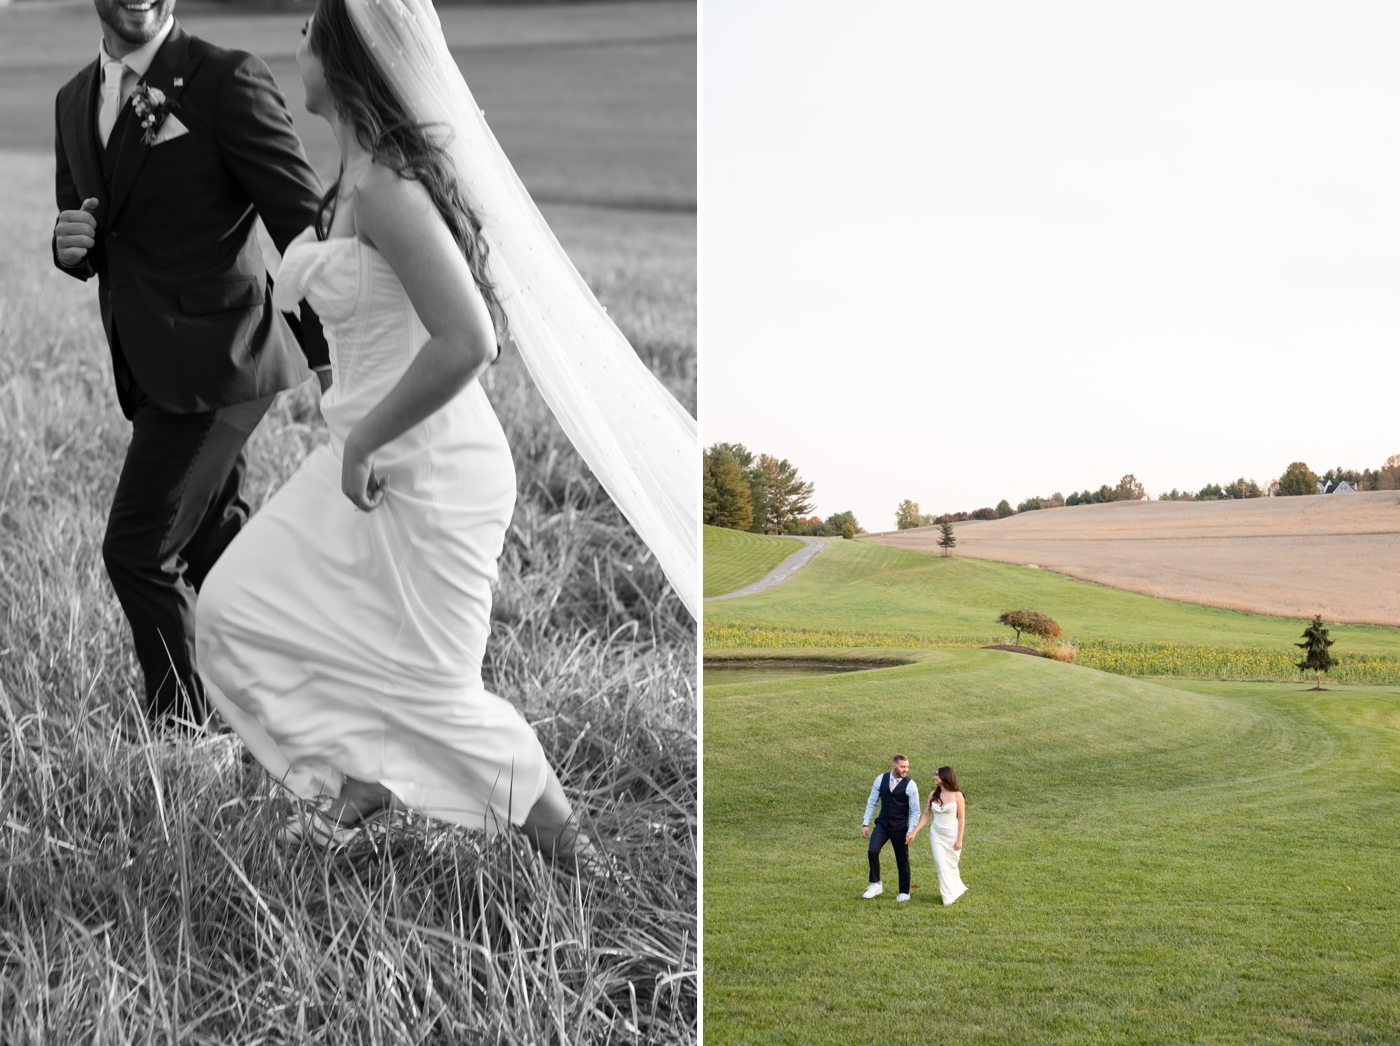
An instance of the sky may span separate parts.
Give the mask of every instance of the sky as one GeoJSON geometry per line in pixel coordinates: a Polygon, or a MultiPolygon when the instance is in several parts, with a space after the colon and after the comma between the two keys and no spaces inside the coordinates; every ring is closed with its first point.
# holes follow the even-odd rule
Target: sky
{"type": "Polygon", "coordinates": [[[705,444],[726,440],[791,460],[815,486],[818,515],[852,509],[866,530],[893,529],[896,504],[908,497],[932,514],[1094,487],[1134,473],[1151,495],[1244,477],[1266,484],[1297,459],[1323,470],[1378,467],[1400,447],[1400,4],[1178,1],[1169,4],[778,0],[704,0],[703,13],[701,426],[705,444]]]}

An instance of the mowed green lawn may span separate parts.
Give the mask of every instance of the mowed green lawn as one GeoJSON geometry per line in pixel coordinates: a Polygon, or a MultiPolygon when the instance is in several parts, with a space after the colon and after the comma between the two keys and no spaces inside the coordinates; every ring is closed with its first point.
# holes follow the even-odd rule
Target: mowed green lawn
{"type": "MultiPolygon", "coordinates": [[[[706,626],[767,623],[788,627],[955,636],[994,636],[1007,631],[995,621],[1002,611],[1026,606],[1052,616],[1068,638],[1214,645],[1285,647],[1299,639],[1303,626],[1299,620],[1238,612],[1155,598],[1014,565],[891,548],[861,541],[836,541],[792,579],[761,594],[707,606],[706,626]]],[[[1337,651],[1400,652],[1400,629],[1377,626],[1332,626],[1337,651]]]]}
{"type": "Polygon", "coordinates": [[[803,548],[802,542],[792,538],[762,535],[705,525],[703,550],[704,564],[704,596],[708,598],[737,590],[762,578],[786,558],[803,548]]]}
{"type": "MultiPolygon", "coordinates": [[[[935,650],[919,664],[860,673],[707,687],[704,696],[705,1025],[706,1043],[1393,1043],[1400,1040],[1400,853],[1396,847],[1400,780],[1400,687],[1358,687],[1308,694],[1301,685],[1137,680],[1020,655],[978,650],[935,650]],[[971,890],[956,906],[942,907],[926,835],[913,845],[913,901],[862,900],[867,860],[858,827],[871,781],[895,751],[906,752],[925,795],[941,762],[955,766],[969,799],[962,873],[971,890]]],[[[1125,628],[1154,601],[1122,594],[1125,604],[1100,609],[1073,595],[1084,586],[996,564],[934,560],[912,596],[888,590],[882,607],[879,583],[840,587],[847,556],[899,557],[897,550],[836,542],[805,574],[769,595],[721,604],[738,610],[763,600],[765,615],[789,614],[804,595],[815,618],[855,598],[859,611],[912,622],[921,608],[938,618],[981,612],[988,599],[1032,603],[1082,628],[1108,628],[1118,612],[1125,628]],[[983,595],[969,581],[969,571],[992,571],[983,595]]],[[[1185,630],[1209,629],[1210,611],[1167,606],[1149,618],[1185,630]]],[[[893,886],[894,865],[887,848],[885,879],[893,886]]]]}

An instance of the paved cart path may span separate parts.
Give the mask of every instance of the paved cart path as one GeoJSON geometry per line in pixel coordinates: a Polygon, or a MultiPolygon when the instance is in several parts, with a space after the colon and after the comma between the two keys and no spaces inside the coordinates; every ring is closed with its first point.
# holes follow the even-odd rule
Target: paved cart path
{"type": "Polygon", "coordinates": [[[775,586],[791,577],[811,562],[815,557],[827,544],[827,540],[811,537],[799,537],[805,546],[784,560],[770,572],[756,582],[734,591],[705,599],[704,602],[722,600],[751,595],[775,586]]]}

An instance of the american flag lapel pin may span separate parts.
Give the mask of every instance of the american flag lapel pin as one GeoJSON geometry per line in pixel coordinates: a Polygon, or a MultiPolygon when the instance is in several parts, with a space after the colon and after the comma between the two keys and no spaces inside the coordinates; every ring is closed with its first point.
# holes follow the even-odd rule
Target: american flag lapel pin
{"type": "Polygon", "coordinates": [[[173,81],[173,86],[177,87],[181,87],[184,85],[184,81],[183,77],[175,77],[173,81]]]}

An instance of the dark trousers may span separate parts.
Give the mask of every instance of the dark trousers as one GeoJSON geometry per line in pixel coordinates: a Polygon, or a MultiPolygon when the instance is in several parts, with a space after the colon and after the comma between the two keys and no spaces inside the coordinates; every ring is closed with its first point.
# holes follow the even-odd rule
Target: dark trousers
{"type": "Polygon", "coordinates": [[[897,865],[899,878],[899,893],[906,894],[910,893],[910,867],[906,842],[907,826],[894,829],[888,828],[878,820],[873,826],[869,840],[868,853],[871,883],[880,882],[880,852],[887,840],[893,849],[897,865]]]}
{"type": "Polygon", "coordinates": [[[206,413],[174,414],[166,411],[131,387],[133,432],[110,512],[102,550],[107,571],[132,630],[135,651],[145,677],[146,713],[155,723],[172,716],[203,723],[208,707],[195,668],[195,599],[204,577],[247,520],[249,509],[239,490],[246,466],[241,449],[271,403],[271,397],[206,413]]]}

